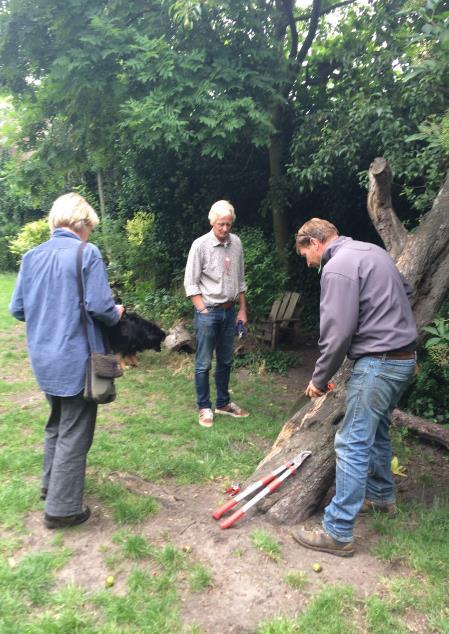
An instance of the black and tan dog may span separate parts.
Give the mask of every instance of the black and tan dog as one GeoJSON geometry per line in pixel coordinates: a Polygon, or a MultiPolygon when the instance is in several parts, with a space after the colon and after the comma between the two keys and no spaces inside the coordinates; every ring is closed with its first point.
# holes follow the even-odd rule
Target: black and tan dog
{"type": "Polygon", "coordinates": [[[156,324],[132,312],[125,312],[121,319],[115,326],[107,328],[107,333],[111,349],[119,358],[121,366],[137,366],[136,354],[148,349],[152,349],[156,351],[160,351],[162,341],[166,338],[166,333],[156,324]]]}

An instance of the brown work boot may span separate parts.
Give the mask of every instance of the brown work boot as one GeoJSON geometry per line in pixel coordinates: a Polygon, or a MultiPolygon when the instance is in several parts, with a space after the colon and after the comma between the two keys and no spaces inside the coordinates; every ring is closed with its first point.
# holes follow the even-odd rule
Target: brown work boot
{"type": "Polygon", "coordinates": [[[313,531],[308,531],[302,526],[292,530],[291,533],[293,537],[298,543],[307,548],[343,557],[351,557],[354,553],[353,542],[341,542],[336,540],[323,529],[317,529],[313,531]]]}
{"type": "Polygon", "coordinates": [[[214,417],[212,409],[208,408],[201,408],[203,409],[199,409],[199,417],[198,421],[201,426],[209,428],[213,426],[214,417]]]}
{"type": "Polygon", "coordinates": [[[394,517],[398,512],[397,505],[393,502],[389,503],[385,503],[373,501],[368,499],[365,499],[361,508],[358,513],[361,515],[366,515],[375,512],[380,512],[388,514],[389,517],[394,517]]]}
{"type": "Polygon", "coordinates": [[[222,407],[214,409],[216,414],[220,414],[227,415],[238,418],[245,418],[249,416],[249,412],[244,410],[234,403],[232,401],[226,405],[222,407]]]}

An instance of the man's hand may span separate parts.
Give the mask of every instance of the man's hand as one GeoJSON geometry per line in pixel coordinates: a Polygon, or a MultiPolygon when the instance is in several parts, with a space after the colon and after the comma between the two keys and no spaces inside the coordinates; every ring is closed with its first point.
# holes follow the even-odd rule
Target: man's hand
{"type": "Polygon", "coordinates": [[[119,315],[120,320],[125,310],[124,306],[119,304],[116,304],[116,309],[119,315]]]}
{"type": "Polygon", "coordinates": [[[246,310],[242,309],[240,309],[236,317],[236,324],[239,320],[240,321],[246,326],[248,322],[246,310]]]}
{"type": "Polygon", "coordinates": [[[305,391],[306,396],[310,398],[315,398],[321,396],[325,394],[325,392],[316,387],[312,382],[313,381],[310,381],[305,391]]]}

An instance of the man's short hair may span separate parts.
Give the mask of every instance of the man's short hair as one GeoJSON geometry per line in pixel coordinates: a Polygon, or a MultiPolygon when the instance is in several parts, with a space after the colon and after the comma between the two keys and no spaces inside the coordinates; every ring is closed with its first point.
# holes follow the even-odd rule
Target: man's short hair
{"type": "Polygon", "coordinates": [[[99,224],[99,218],[94,210],[80,194],[72,192],[61,196],[56,199],[53,204],[48,217],[48,223],[52,232],[57,228],[62,227],[66,227],[76,232],[80,232],[85,227],[93,229],[99,224]]]}
{"type": "Polygon", "coordinates": [[[219,200],[213,204],[209,211],[208,218],[211,224],[215,223],[218,218],[230,215],[232,219],[232,222],[235,222],[236,216],[234,208],[230,202],[225,200],[219,200]]]}
{"type": "Polygon", "coordinates": [[[301,246],[307,246],[310,242],[312,238],[317,240],[321,243],[325,243],[329,238],[338,236],[339,233],[335,225],[323,219],[317,218],[312,218],[300,227],[296,235],[296,244],[297,248],[301,246]]]}

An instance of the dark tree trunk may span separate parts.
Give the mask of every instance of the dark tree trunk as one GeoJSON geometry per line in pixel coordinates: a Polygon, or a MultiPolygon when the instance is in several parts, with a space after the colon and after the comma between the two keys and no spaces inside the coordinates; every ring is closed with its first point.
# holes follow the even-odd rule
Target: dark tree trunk
{"type": "MultiPolygon", "coordinates": [[[[312,456],[302,465],[299,475],[288,479],[278,491],[267,498],[261,510],[267,513],[267,519],[282,523],[293,523],[304,520],[316,510],[334,478],[335,462],[333,443],[336,428],[344,414],[346,389],[345,384],[350,373],[351,363],[347,360],[334,378],[335,389],[324,396],[313,400],[296,413],[284,426],[271,450],[258,467],[252,479],[257,481],[261,474],[270,471],[303,450],[312,450],[312,456]]],[[[443,185],[431,209],[413,233],[408,233],[397,217],[392,207],[390,191],[391,175],[386,159],[377,158],[369,168],[370,186],[368,198],[369,214],[376,228],[400,270],[412,286],[414,313],[420,330],[434,318],[449,287],[449,175],[443,185]]]]}
{"type": "Polygon", "coordinates": [[[269,197],[271,204],[274,240],[277,248],[282,249],[287,245],[290,235],[288,220],[288,216],[283,191],[283,182],[285,175],[284,163],[285,161],[285,133],[283,129],[283,107],[277,106],[272,114],[272,119],[276,132],[271,135],[269,148],[270,186],[269,197]]]}

